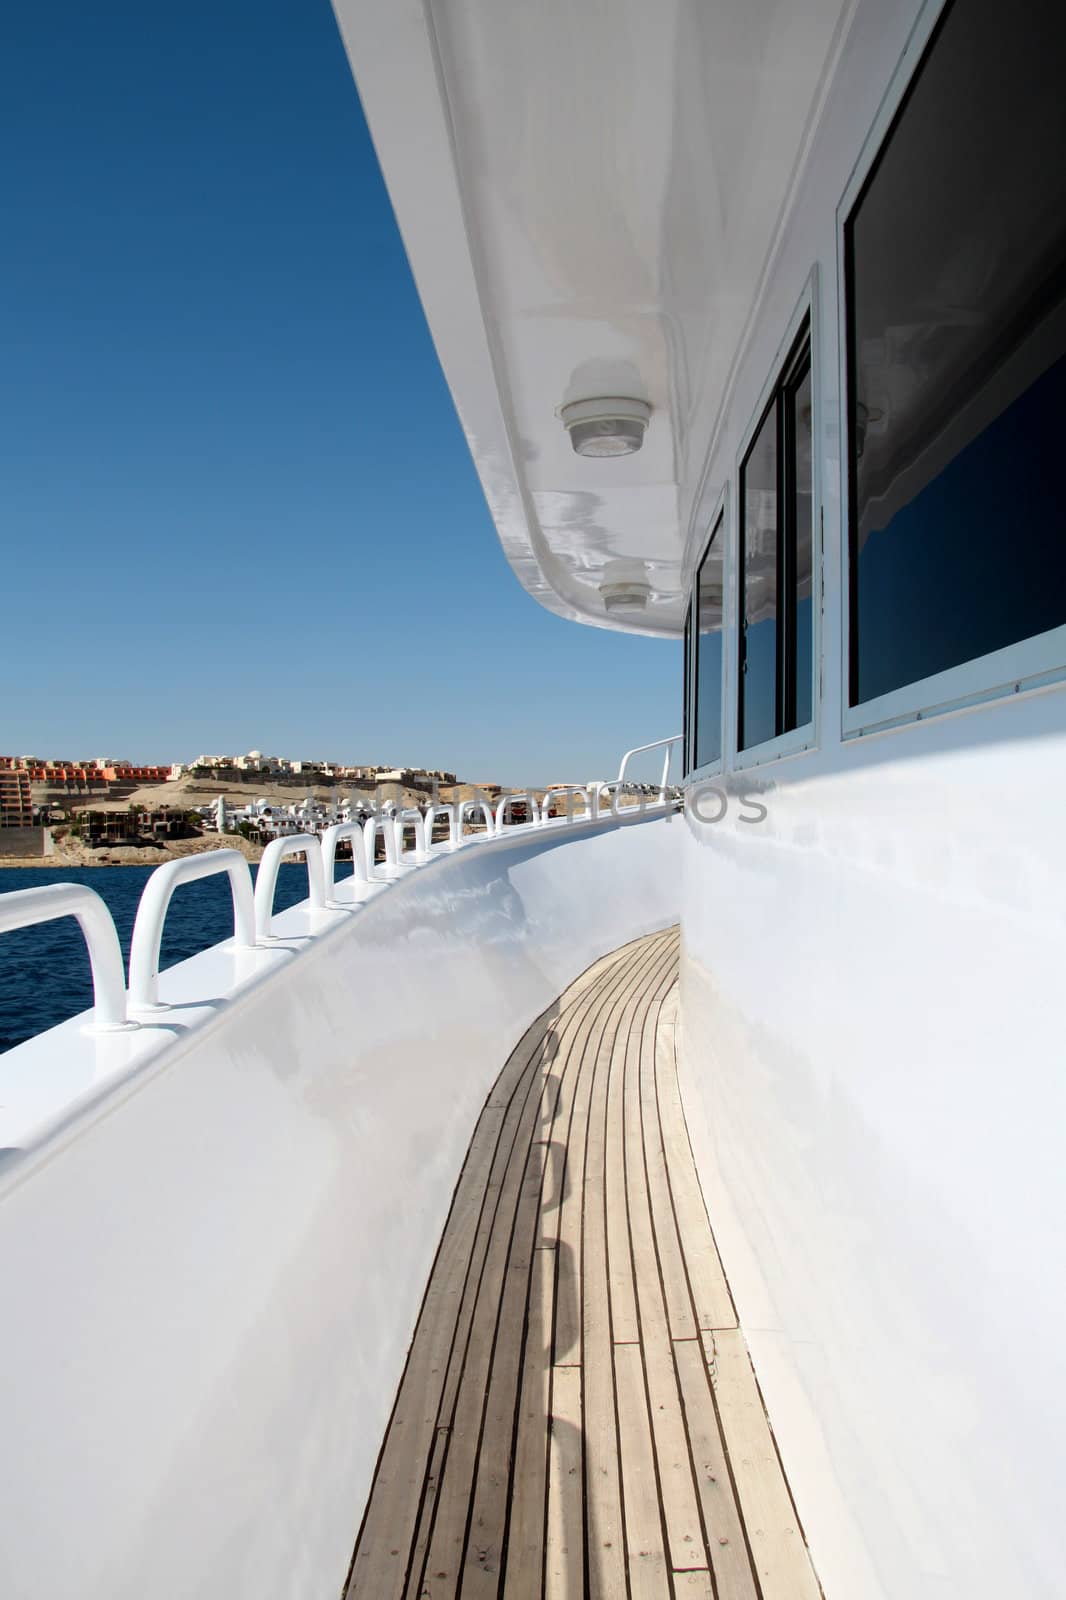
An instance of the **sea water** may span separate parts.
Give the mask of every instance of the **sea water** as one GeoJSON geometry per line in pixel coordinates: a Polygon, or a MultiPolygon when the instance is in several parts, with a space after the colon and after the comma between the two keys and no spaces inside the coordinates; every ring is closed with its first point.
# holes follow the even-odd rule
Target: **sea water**
{"type": "MultiPolygon", "coordinates": [[[[66,918],[0,935],[0,1051],[7,1050],[93,1005],[93,994],[87,948],[75,919],[66,918]]],[[[171,899],[164,925],[160,963],[164,969],[232,935],[233,914],[228,878],[222,873],[179,886],[171,899]]],[[[0,893],[55,883],[85,883],[104,899],[113,917],[127,965],[134,918],[151,867],[119,866],[83,868],[10,868],[0,870],[0,893]]],[[[283,910],[308,896],[306,865],[282,862],[277,881],[274,910],[283,910]]],[[[350,875],[351,863],[336,862],[336,877],[350,875]]]]}

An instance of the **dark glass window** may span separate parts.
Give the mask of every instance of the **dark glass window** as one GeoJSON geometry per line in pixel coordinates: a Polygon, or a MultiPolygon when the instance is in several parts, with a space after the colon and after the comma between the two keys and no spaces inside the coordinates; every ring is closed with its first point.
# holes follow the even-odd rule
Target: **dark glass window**
{"type": "Polygon", "coordinates": [[[720,759],[722,752],[722,644],[724,557],[722,533],[723,520],[720,516],[697,574],[695,596],[697,628],[695,671],[694,766],[701,767],[720,759]]]}
{"type": "Polygon", "coordinates": [[[741,474],[743,607],[741,644],[740,717],[739,747],[747,749],[777,736],[778,639],[778,473],[777,406],[774,402],[766,415],[744,463],[741,474]]]}
{"type": "Polygon", "coordinates": [[[801,727],[811,722],[813,714],[813,559],[814,537],[812,479],[813,455],[811,373],[809,363],[790,388],[787,397],[788,428],[791,447],[787,453],[791,479],[789,487],[790,513],[794,529],[794,563],[790,578],[791,627],[795,643],[792,689],[795,701],[790,710],[790,726],[801,727]]]}
{"type": "Polygon", "coordinates": [[[739,749],[749,749],[812,721],[813,615],[813,569],[811,380],[809,327],[805,324],[742,465],[740,478],[742,599],[739,694],[739,749]]]}
{"type": "Polygon", "coordinates": [[[690,692],[691,676],[691,649],[692,605],[690,600],[685,619],[683,653],[683,703],[682,740],[682,770],[685,775],[691,770],[690,692]]]}
{"type": "Polygon", "coordinates": [[[953,0],[940,23],[846,225],[851,622],[850,703],[855,705],[1066,623],[1066,558],[1059,462],[1066,421],[1066,37],[1059,7],[1048,0],[1023,0],[1007,12],[992,0],[953,0]]]}

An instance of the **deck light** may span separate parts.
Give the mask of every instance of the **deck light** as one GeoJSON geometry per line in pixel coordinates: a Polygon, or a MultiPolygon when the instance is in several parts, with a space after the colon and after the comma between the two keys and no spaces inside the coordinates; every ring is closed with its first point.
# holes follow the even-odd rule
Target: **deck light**
{"type": "Polygon", "coordinates": [[[633,398],[609,396],[573,402],[563,406],[559,413],[576,453],[588,457],[606,457],[630,454],[640,450],[652,407],[645,401],[633,398]]]}
{"type": "Polygon", "coordinates": [[[602,584],[599,590],[606,612],[630,612],[645,611],[650,592],[648,584],[632,583],[602,584]]]}
{"type": "Polygon", "coordinates": [[[598,590],[607,613],[644,611],[651,595],[651,588],[647,580],[646,569],[643,562],[623,558],[610,561],[605,567],[598,590]]]}

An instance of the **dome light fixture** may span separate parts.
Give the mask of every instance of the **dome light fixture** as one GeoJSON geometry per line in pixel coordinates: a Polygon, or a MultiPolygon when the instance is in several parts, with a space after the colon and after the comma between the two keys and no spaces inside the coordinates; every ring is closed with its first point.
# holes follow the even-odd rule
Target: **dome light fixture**
{"type": "Polygon", "coordinates": [[[609,561],[604,568],[598,591],[607,613],[624,613],[643,612],[646,608],[652,592],[647,576],[647,569],[642,561],[622,558],[609,561]]]}
{"type": "Polygon", "coordinates": [[[624,613],[643,612],[646,608],[650,593],[649,584],[640,582],[622,582],[601,584],[599,590],[606,612],[611,613],[620,612],[624,613]]]}
{"type": "Polygon", "coordinates": [[[632,454],[641,448],[652,407],[648,402],[630,397],[608,396],[572,402],[563,406],[558,414],[568,432],[575,453],[587,457],[600,458],[632,454]]]}

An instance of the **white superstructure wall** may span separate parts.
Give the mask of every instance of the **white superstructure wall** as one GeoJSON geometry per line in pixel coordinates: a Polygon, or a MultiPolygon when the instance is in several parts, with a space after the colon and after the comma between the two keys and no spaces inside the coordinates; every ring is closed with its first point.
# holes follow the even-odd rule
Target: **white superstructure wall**
{"type": "MultiPolygon", "coordinates": [[[[1061,799],[1066,779],[1066,700],[1060,676],[876,732],[845,737],[846,538],[842,500],[840,203],[897,68],[915,65],[912,25],[930,26],[929,7],[858,5],[710,458],[686,564],[691,574],[723,504],[728,540],[727,613],[737,617],[736,514],[738,464],[801,305],[810,302],[815,403],[819,689],[811,749],[736,759],[736,635],[725,634],[725,769],[706,778],[725,793],[757,795],[766,819],[745,824],[735,803],[721,822],[701,822],[689,809],[683,856],[681,1045],[683,1093],[709,1209],[787,1473],[828,1600],[996,1600],[1007,1594],[1047,1600],[1062,1593],[1066,1543],[1060,1506],[1066,1405],[1062,1368],[1066,1091],[1060,995],[1066,931],[1066,842],[1061,799]]],[[[1004,561],[1026,528],[1004,528],[1004,561]]]]}

